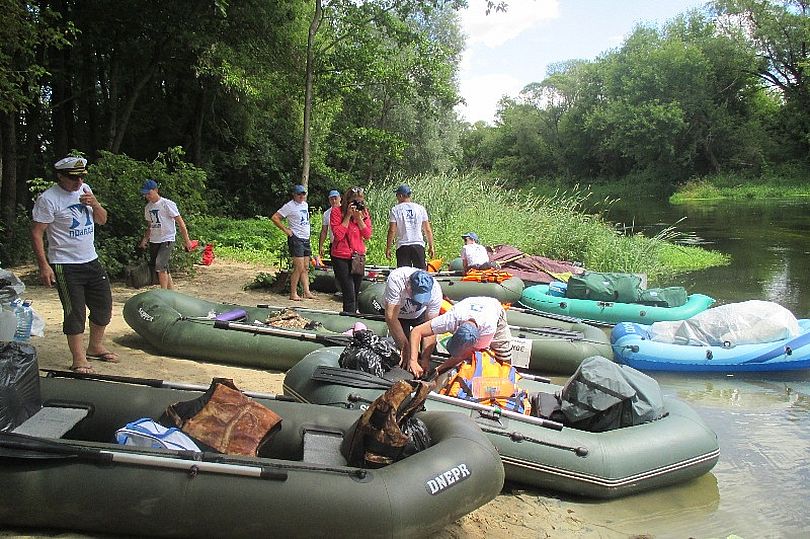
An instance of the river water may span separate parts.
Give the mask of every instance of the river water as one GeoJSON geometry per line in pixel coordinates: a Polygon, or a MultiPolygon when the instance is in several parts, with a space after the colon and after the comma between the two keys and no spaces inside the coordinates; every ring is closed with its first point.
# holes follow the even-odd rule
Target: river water
{"type": "MultiPolygon", "coordinates": [[[[698,538],[738,536],[744,538],[810,536],[810,391],[810,370],[785,373],[722,375],[653,373],[666,395],[675,396],[689,403],[717,433],[721,450],[720,461],[710,474],[685,484],[606,502],[584,502],[570,498],[562,501],[586,521],[594,524],[594,535],[606,537],[648,534],[657,537],[698,538]]],[[[609,216],[614,221],[635,224],[635,230],[653,234],[685,217],[676,229],[698,236],[707,247],[732,255],[732,265],[685,275],[658,286],[683,285],[690,292],[700,292],[716,298],[720,304],[759,298],[780,303],[800,318],[810,317],[810,273],[807,269],[810,253],[810,203],[792,201],[706,204],[702,203],[675,207],[661,201],[612,207],[609,216]]]]}

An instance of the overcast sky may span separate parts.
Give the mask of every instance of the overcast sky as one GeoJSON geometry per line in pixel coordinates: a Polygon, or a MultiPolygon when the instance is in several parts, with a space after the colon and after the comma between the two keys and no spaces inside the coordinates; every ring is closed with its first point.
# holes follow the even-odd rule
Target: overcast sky
{"type": "Polygon", "coordinates": [[[485,0],[469,0],[469,8],[462,13],[462,24],[467,37],[467,45],[460,71],[460,91],[467,104],[458,107],[458,112],[470,123],[481,120],[493,123],[497,103],[503,95],[515,96],[529,83],[542,81],[545,77],[547,64],[573,59],[593,59],[601,53],[619,46],[636,25],[642,23],[660,25],[689,9],[705,5],[704,0],[509,0],[509,9],[504,13],[485,14],[485,0]]]}

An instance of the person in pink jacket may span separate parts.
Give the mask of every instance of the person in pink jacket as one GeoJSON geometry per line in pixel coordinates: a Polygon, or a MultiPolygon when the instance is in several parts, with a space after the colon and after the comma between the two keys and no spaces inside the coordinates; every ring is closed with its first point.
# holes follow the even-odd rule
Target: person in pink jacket
{"type": "Polygon", "coordinates": [[[372,231],[372,226],[369,212],[365,205],[364,192],[363,188],[355,186],[347,190],[342,199],[341,205],[332,209],[330,217],[330,221],[334,237],[330,252],[335,276],[342,294],[344,312],[356,313],[358,305],[357,300],[364,272],[352,273],[352,255],[356,253],[364,256],[366,252],[365,241],[371,237],[372,231]]]}

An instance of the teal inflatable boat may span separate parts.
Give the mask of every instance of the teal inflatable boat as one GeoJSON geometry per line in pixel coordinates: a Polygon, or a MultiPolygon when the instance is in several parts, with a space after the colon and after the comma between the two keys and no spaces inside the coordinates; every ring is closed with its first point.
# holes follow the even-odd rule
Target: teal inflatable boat
{"type": "MultiPolygon", "coordinates": [[[[590,432],[569,427],[539,417],[525,416],[438,394],[432,393],[425,404],[428,410],[456,411],[471,417],[487,434],[501,456],[508,480],[544,489],[595,498],[614,498],[693,479],[707,473],[718,462],[719,452],[717,436],[689,406],[679,400],[663,398],[666,416],[650,422],[603,432],[590,432]]],[[[342,369],[337,365],[341,349],[329,347],[312,353],[288,371],[284,381],[284,392],[299,401],[345,407],[357,407],[375,399],[391,384],[389,380],[358,371],[342,369]]],[[[523,379],[517,384],[532,394],[550,395],[561,390],[559,385],[523,379]]]]}
{"type": "Polygon", "coordinates": [[[309,329],[289,329],[261,323],[284,310],[278,307],[249,307],[211,302],[168,290],[156,289],[134,295],[124,304],[123,314],[128,325],[161,353],[183,358],[265,369],[285,370],[312,351],[327,345],[347,345],[351,338],[340,334],[361,323],[379,335],[387,335],[387,327],[384,321],[368,320],[336,312],[297,308],[291,309],[316,325],[309,329]]]}
{"type": "Polygon", "coordinates": [[[525,288],[519,301],[522,306],[539,311],[575,317],[587,320],[615,324],[622,322],[633,322],[643,324],[650,324],[660,321],[673,321],[687,319],[705,310],[715,303],[714,298],[701,294],[693,294],[689,295],[685,304],[678,307],[668,307],[654,306],[631,303],[623,303],[561,297],[550,291],[549,285],[536,285],[525,288]]]}
{"type": "Polygon", "coordinates": [[[428,448],[380,469],[364,469],[347,465],[341,445],[360,416],[360,411],[302,404],[263,395],[253,399],[282,417],[281,428],[260,451],[257,457],[114,444],[116,430],[140,418],[158,418],[170,404],[197,398],[208,388],[180,388],[157,380],[93,377],[68,378],[73,372],[40,379],[42,410],[16,428],[18,433],[0,432],[0,521],[5,527],[48,528],[117,536],[204,537],[238,538],[323,536],[368,538],[429,536],[496,497],[502,488],[505,473],[494,447],[475,424],[458,414],[425,411],[417,415],[424,423],[433,442],[428,448]]]}

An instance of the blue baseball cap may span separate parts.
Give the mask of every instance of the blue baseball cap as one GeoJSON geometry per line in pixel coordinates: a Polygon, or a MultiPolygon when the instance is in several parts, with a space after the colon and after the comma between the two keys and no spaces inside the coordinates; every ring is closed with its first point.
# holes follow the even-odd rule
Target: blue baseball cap
{"type": "Polygon", "coordinates": [[[395,194],[400,195],[409,196],[413,193],[412,192],[411,188],[407,185],[406,184],[402,184],[395,190],[395,194]]]}
{"type": "Polygon", "coordinates": [[[434,282],[433,276],[422,270],[419,270],[410,275],[410,279],[413,301],[421,305],[427,304],[430,300],[434,282]]]}
{"type": "Polygon", "coordinates": [[[292,192],[295,194],[302,194],[307,192],[306,187],[300,184],[294,186],[292,192]]]}
{"type": "Polygon", "coordinates": [[[158,183],[152,179],[147,179],[143,184],[139,192],[143,195],[147,194],[150,191],[158,188],[158,183]]]}
{"type": "Polygon", "coordinates": [[[475,344],[480,337],[480,333],[477,327],[472,322],[466,322],[461,324],[446,344],[446,350],[452,357],[456,358],[469,356],[475,349],[475,344]]]}
{"type": "Polygon", "coordinates": [[[467,232],[461,236],[463,240],[465,238],[469,238],[471,239],[478,244],[479,240],[479,239],[478,235],[474,232],[467,232]]]}
{"type": "Polygon", "coordinates": [[[328,198],[336,197],[340,197],[341,195],[341,194],[338,190],[334,190],[334,189],[328,192],[328,198]]]}

